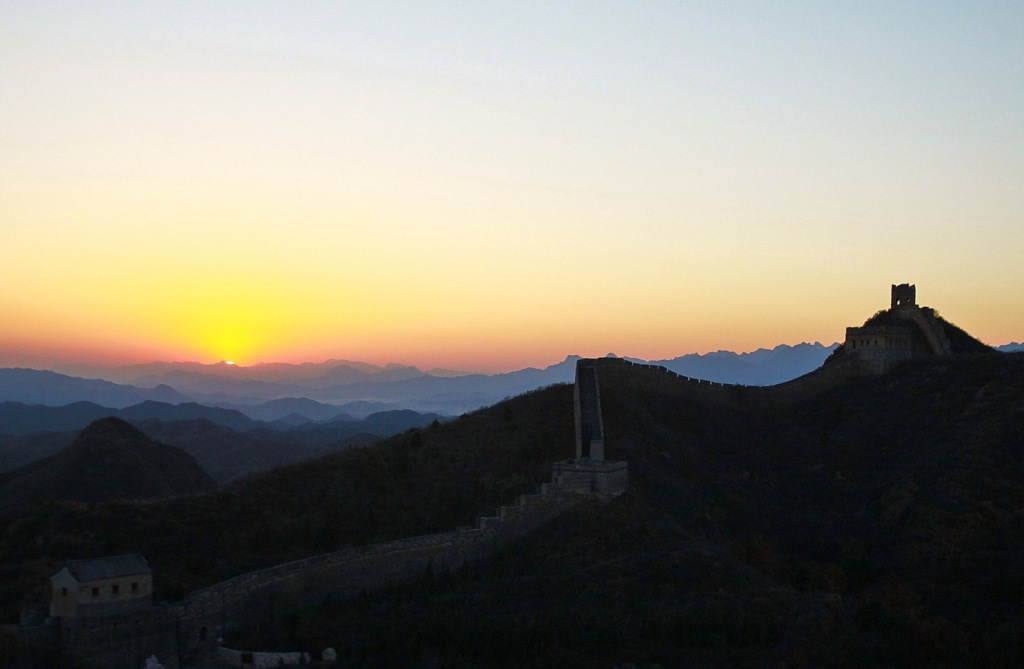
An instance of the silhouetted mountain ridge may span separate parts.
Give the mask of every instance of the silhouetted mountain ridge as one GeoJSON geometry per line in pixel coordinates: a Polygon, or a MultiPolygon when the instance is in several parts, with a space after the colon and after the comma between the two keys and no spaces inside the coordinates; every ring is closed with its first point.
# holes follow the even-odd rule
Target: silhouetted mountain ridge
{"type": "Polygon", "coordinates": [[[89,401],[106,406],[121,408],[147,400],[176,403],[190,399],[165,384],[160,384],[150,388],[143,388],[116,384],[102,379],[85,379],[63,375],[55,372],[18,368],[0,369],[0,401],[10,401],[57,406],[83,401],[89,401]]]}
{"type": "Polygon", "coordinates": [[[211,490],[217,485],[199,466],[193,458],[180,449],[155,442],[126,421],[111,416],[95,421],[81,431],[71,444],[54,455],[0,475],[0,505],[21,505],[40,500],[55,499],[96,502],[112,499],[138,499],[195,493],[211,490]]]}
{"type": "MultiPolygon", "coordinates": [[[[106,370],[101,368],[71,367],[79,373],[102,374],[142,386],[171,385],[179,394],[175,402],[192,401],[239,410],[257,420],[275,421],[295,413],[313,420],[330,420],[330,406],[358,402],[389,404],[390,408],[458,415],[549,384],[572,382],[576,356],[568,356],[562,361],[541,369],[532,367],[500,374],[465,373],[446,370],[423,371],[411,366],[392,364],[383,367],[341,360],[295,365],[275,364],[246,367],[226,364],[204,365],[197,363],[159,363],[106,370]],[[292,398],[314,402],[288,407],[284,401],[292,398]],[[280,407],[267,403],[281,401],[280,407]]],[[[726,351],[682,356],[668,360],[654,361],[687,376],[722,382],[765,386],[800,376],[821,365],[831,348],[814,342],[737,354],[726,351]]],[[[84,392],[72,398],[61,392],[62,401],[44,400],[41,392],[32,400],[6,397],[0,392],[0,398],[42,404],[64,404],[83,399],[104,404],[94,396],[84,392]]],[[[138,401],[159,398],[141,396],[138,401]]],[[[0,391],[4,381],[0,375],[0,391]]]]}

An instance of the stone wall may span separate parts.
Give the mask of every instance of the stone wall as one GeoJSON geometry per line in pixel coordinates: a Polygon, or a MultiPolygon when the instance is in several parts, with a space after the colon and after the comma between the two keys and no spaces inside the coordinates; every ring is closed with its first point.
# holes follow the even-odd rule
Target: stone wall
{"type": "Polygon", "coordinates": [[[933,309],[916,307],[906,310],[911,319],[919,326],[935,355],[944,356],[952,354],[952,348],[949,340],[934,314],[933,309]]]}
{"type": "Polygon", "coordinates": [[[744,386],[715,382],[687,377],[660,366],[636,363],[620,358],[601,358],[596,360],[598,373],[603,386],[613,385],[620,389],[655,392],[686,397],[711,402],[749,402],[751,396],[760,388],[752,386],[744,386]]]}
{"type": "Polygon", "coordinates": [[[602,358],[596,360],[598,373],[604,385],[613,384],[617,387],[632,390],[652,391],[691,399],[708,403],[726,403],[743,405],[755,409],[764,409],[808,399],[844,381],[861,375],[860,364],[854,355],[824,366],[795,379],[773,386],[748,386],[715,382],[687,377],[660,366],[641,364],[618,358],[602,358]]]}
{"type": "Polygon", "coordinates": [[[438,573],[456,570],[466,563],[487,557],[579,502],[585,497],[560,490],[552,493],[520,496],[518,505],[501,507],[495,516],[479,518],[476,525],[447,532],[358,547],[312,557],[248,573],[192,593],[177,605],[178,630],[177,645],[183,663],[215,653],[218,639],[231,631],[254,626],[277,607],[302,607],[321,602],[328,596],[347,596],[393,583],[414,580],[429,572],[438,573]]]}
{"type": "Polygon", "coordinates": [[[300,652],[252,652],[236,650],[220,647],[216,654],[218,660],[225,666],[236,667],[272,668],[282,666],[294,666],[302,664],[308,664],[311,659],[310,653],[300,652]]]}
{"type": "Polygon", "coordinates": [[[81,617],[59,627],[59,640],[87,665],[107,669],[140,669],[150,655],[156,654],[166,669],[179,669],[176,651],[177,607],[164,605],[128,612],[117,612],[81,617]]]}
{"type": "Polygon", "coordinates": [[[327,553],[247,573],[194,592],[180,602],[129,611],[91,612],[76,619],[49,618],[41,625],[9,626],[21,641],[37,645],[63,643],[85,666],[109,669],[139,669],[150,655],[156,655],[166,669],[198,665],[217,655],[220,639],[231,631],[258,625],[274,611],[302,609],[325,600],[329,596],[346,596],[395,583],[414,580],[428,574],[458,570],[463,564],[488,557],[588,497],[568,489],[554,488],[535,495],[519,495],[518,504],[500,507],[495,516],[477,518],[476,524],[448,532],[414,537],[327,553]]]}

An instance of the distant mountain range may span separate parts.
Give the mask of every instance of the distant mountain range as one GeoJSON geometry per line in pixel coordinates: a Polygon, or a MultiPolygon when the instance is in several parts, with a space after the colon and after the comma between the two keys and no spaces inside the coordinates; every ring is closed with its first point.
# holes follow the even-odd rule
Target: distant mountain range
{"type": "MultiPolygon", "coordinates": [[[[343,414],[359,418],[384,409],[402,409],[458,415],[549,384],[572,382],[577,356],[571,356],[543,369],[532,368],[492,375],[448,370],[425,370],[403,365],[378,366],[347,360],[331,360],[320,363],[290,364],[264,364],[244,367],[223,362],[211,365],[190,362],[178,363],[163,362],[112,368],[64,366],[58,372],[21,369],[0,369],[0,400],[58,406],[84,401],[121,409],[149,399],[174,404],[193,402],[241,412],[253,420],[291,423],[333,420],[343,414]]],[[[723,382],[766,386],[793,378],[819,367],[836,345],[802,343],[794,346],[785,345],[739,354],[727,351],[687,355],[667,360],[651,361],[688,376],[723,382]]]]}
{"type": "MultiPolygon", "coordinates": [[[[263,364],[246,367],[223,363],[212,364],[159,362],[114,368],[64,366],[60,372],[23,369],[0,369],[0,402],[10,401],[33,405],[62,406],[84,401],[121,410],[148,400],[175,405],[193,403],[194,416],[166,415],[167,421],[199,416],[238,429],[246,429],[245,420],[282,423],[276,427],[364,417],[385,410],[405,409],[455,416],[546,385],[572,382],[577,356],[571,356],[544,369],[530,368],[493,375],[446,370],[423,371],[415,367],[391,364],[384,367],[346,360],[331,360],[320,363],[288,364],[263,364]],[[228,414],[210,415],[210,406],[235,412],[228,423],[228,414]],[[69,373],[81,374],[94,378],[82,378],[69,373]]],[[[663,366],[682,375],[714,381],[750,385],[772,385],[794,378],[819,367],[838,344],[825,345],[816,342],[786,345],[743,353],[724,351],[686,355],[664,360],[629,359],[663,366]]],[[[995,348],[1004,352],[1024,351],[1024,343],[1009,343],[995,348]]]]}
{"type": "Polygon", "coordinates": [[[90,378],[103,378],[117,383],[134,384],[143,379],[158,377],[174,371],[205,376],[217,376],[229,379],[243,378],[248,380],[269,383],[305,382],[309,386],[325,385],[361,380],[373,376],[385,378],[404,378],[426,374],[440,377],[465,375],[469,372],[435,369],[424,372],[414,367],[396,364],[381,366],[350,360],[331,359],[317,363],[262,363],[244,367],[223,361],[212,364],[193,362],[155,362],[137,365],[106,367],[83,365],[64,365],[55,367],[54,371],[69,375],[90,378]]]}
{"type": "Polygon", "coordinates": [[[0,401],[15,401],[30,404],[42,404],[56,406],[82,401],[90,401],[114,408],[122,408],[148,400],[172,403],[189,402],[190,398],[166,385],[158,384],[144,388],[115,383],[101,378],[77,378],[54,372],[19,368],[0,369],[0,401]]]}

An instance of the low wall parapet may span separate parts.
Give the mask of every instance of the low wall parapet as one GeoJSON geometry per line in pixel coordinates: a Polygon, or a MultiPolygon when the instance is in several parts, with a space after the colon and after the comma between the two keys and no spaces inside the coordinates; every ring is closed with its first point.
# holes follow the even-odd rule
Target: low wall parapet
{"type": "Polygon", "coordinates": [[[466,562],[488,557],[521,536],[573,506],[586,496],[555,490],[548,494],[520,495],[518,505],[498,507],[497,515],[480,517],[475,526],[461,527],[454,531],[401,539],[327,553],[246,573],[193,592],[176,605],[179,623],[179,645],[185,658],[208,656],[216,652],[215,639],[234,629],[240,629],[257,621],[260,605],[281,596],[296,597],[310,601],[330,595],[345,596],[393,583],[422,577],[428,570],[455,570],[466,562]]]}

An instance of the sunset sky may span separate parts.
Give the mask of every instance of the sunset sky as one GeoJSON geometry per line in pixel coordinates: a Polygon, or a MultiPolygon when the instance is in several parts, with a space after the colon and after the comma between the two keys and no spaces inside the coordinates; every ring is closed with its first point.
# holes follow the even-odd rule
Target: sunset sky
{"type": "Polygon", "coordinates": [[[0,2],[0,366],[44,367],[71,361],[114,364],[155,360],[314,361],[336,358],[489,371],[548,365],[568,355],[620,354],[652,359],[723,349],[742,351],[804,341],[833,342],[887,304],[890,283],[915,282],[919,301],[991,345],[1024,340],[1024,4],[1009,2],[400,2],[87,2],[0,2]]]}

